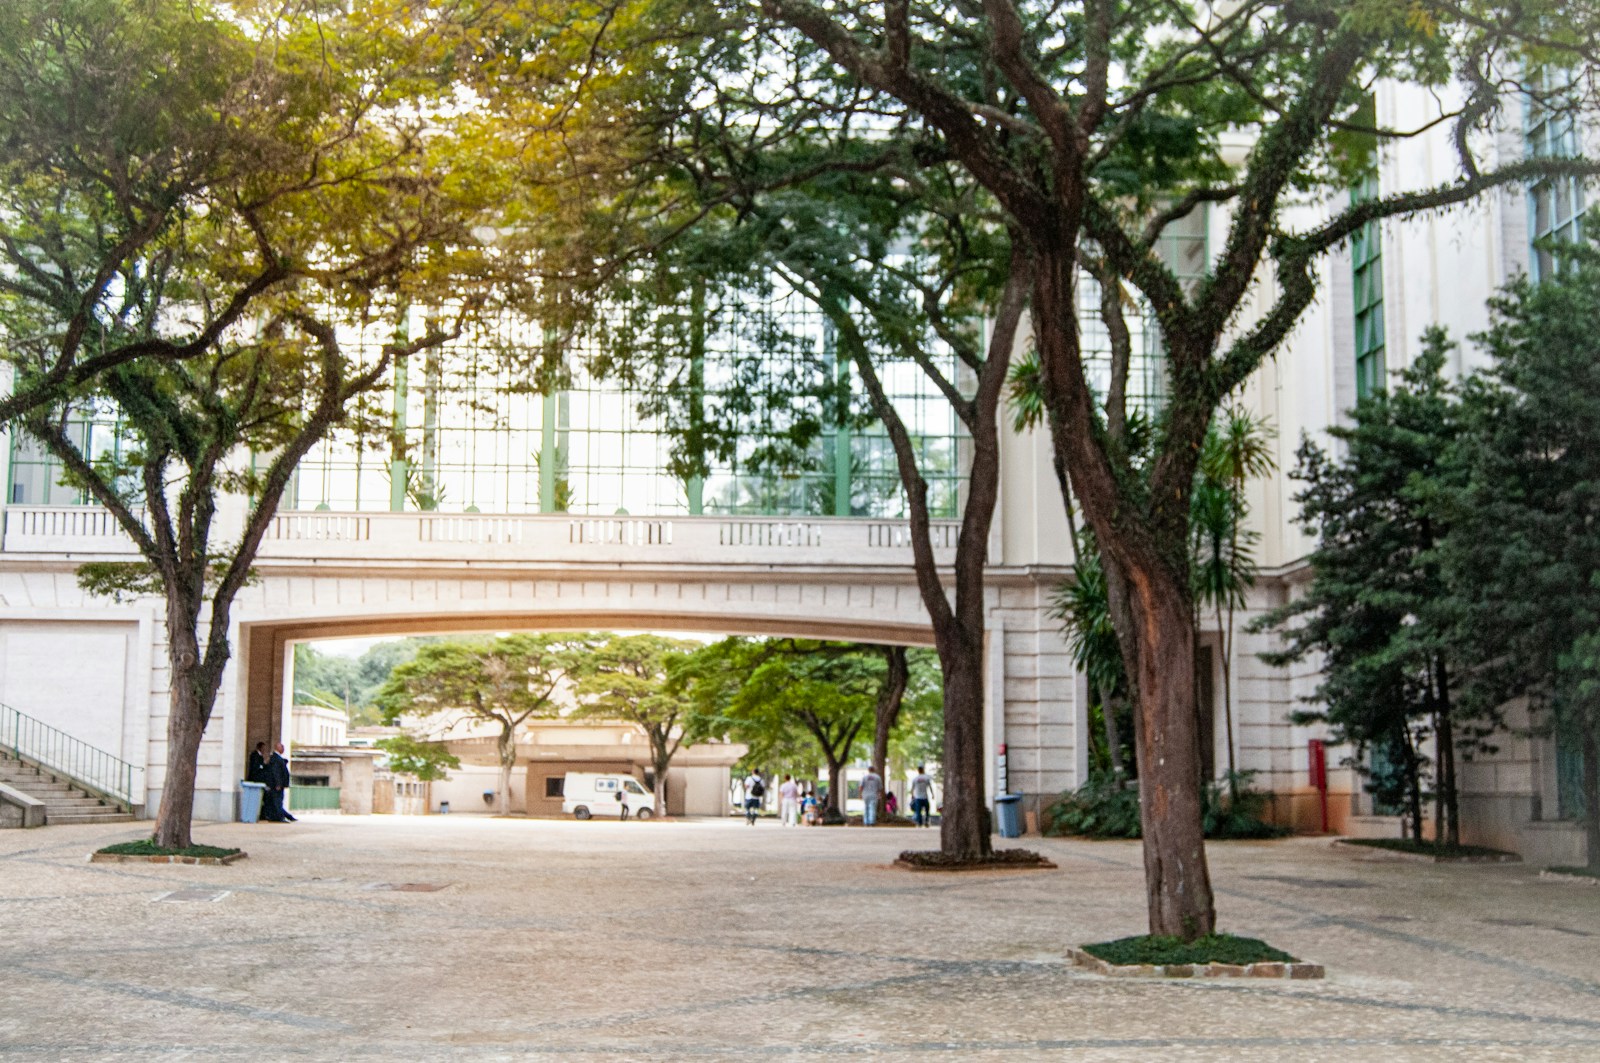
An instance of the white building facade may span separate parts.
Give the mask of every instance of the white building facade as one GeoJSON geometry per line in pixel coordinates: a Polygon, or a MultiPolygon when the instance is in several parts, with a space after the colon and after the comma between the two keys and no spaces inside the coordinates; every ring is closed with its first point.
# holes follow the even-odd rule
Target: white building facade
{"type": "MultiPolygon", "coordinates": [[[[242,593],[234,615],[234,659],[202,751],[197,815],[231,816],[248,747],[284,733],[293,644],[328,637],[467,631],[609,629],[800,635],[931,645],[883,438],[842,428],[821,442],[813,469],[789,481],[725,470],[704,483],[663,480],[661,436],[635,422],[623,398],[596,384],[498,410],[498,429],[472,419],[481,402],[452,402],[448,373],[430,366],[396,382],[397,425],[411,449],[362,464],[362,449],[331,445],[307,459],[291,503],[270,529],[258,566],[262,580],[242,593]]],[[[1280,821],[1318,830],[1325,802],[1332,830],[1396,832],[1331,748],[1326,793],[1314,787],[1311,744],[1325,729],[1288,722],[1317,683],[1314,665],[1278,670],[1259,661],[1272,636],[1243,633],[1250,617],[1285,601],[1308,579],[1309,540],[1295,524],[1294,451],[1303,435],[1325,442],[1359,397],[1415,358],[1424,327],[1442,324],[1460,341],[1487,324],[1486,300],[1517,273],[1549,268],[1532,246],[1535,237],[1573,235],[1585,199],[1575,183],[1506,187],[1452,212],[1373,227],[1320,263],[1320,295],[1280,353],[1251,379],[1241,400],[1274,426],[1278,473],[1251,485],[1262,573],[1232,649],[1234,757],[1275,800],[1280,821]]],[[[8,487],[0,549],[0,701],[141,768],[146,808],[154,809],[163,782],[167,693],[162,616],[155,600],[118,604],[85,596],[73,577],[79,563],[130,554],[110,519],[61,491],[26,445],[7,439],[2,474],[8,487]]],[[[1025,793],[1033,811],[1087,778],[1087,693],[1050,611],[1051,591],[1072,572],[1070,539],[1045,440],[1008,432],[1003,440],[1003,491],[989,548],[987,741],[991,771],[1004,744],[1010,789],[1025,793]]],[[[1462,765],[1463,839],[1562,864],[1582,862],[1582,838],[1558,785],[1562,753],[1549,738],[1514,730],[1496,755],[1462,765]]],[[[1433,186],[1457,172],[1446,127],[1387,148],[1362,195],[1433,186]]],[[[957,515],[962,440],[933,397],[904,381],[899,396],[927,449],[945,464],[934,494],[946,518],[957,515]]],[[[1173,266],[1196,274],[1227,235],[1224,211],[1184,218],[1170,241],[1173,266]]],[[[1220,696],[1220,632],[1201,630],[1212,666],[1208,762],[1219,775],[1229,762],[1220,696]]],[[[1379,88],[1374,111],[1381,124],[1407,127],[1439,105],[1418,91],[1379,88]]],[[[1539,127],[1503,133],[1494,146],[1508,159],[1530,150],[1562,152],[1571,130],[1539,127]]],[[[952,559],[956,522],[946,519],[934,528],[941,558],[952,559]]],[[[1463,342],[1451,371],[1469,373],[1483,357],[1463,342]]],[[[477,396],[496,391],[473,376],[477,396]]]]}

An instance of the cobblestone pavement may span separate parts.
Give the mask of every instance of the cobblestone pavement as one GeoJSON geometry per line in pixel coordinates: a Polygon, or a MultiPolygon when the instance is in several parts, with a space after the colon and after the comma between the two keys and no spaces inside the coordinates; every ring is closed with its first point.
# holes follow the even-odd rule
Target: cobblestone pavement
{"type": "Polygon", "coordinates": [[[853,1057],[971,1060],[1600,1060],[1600,888],[1544,879],[1525,866],[1427,865],[1347,853],[1315,839],[1213,845],[1211,857],[1222,926],[1328,965],[1325,983],[1109,980],[1067,966],[1063,946],[1143,932],[1143,899],[1138,845],[1022,839],[1060,863],[1059,871],[952,875],[894,871],[887,864],[900,849],[932,846],[932,831],[747,827],[739,820],[636,824],[452,817],[303,817],[298,825],[198,825],[197,841],[246,847],[251,857],[231,867],[87,864],[91,849],[145,833],[128,825],[0,831],[0,1058],[35,1060],[454,1060],[853,1057]]]}

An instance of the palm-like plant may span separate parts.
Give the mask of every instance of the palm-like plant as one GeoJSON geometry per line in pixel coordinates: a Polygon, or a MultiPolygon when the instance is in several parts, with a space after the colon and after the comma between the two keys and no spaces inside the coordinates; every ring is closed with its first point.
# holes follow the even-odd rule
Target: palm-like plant
{"type": "Polygon", "coordinates": [[[1235,792],[1237,772],[1232,714],[1231,674],[1236,610],[1245,604],[1245,596],[1255,580],[1255,548],[1260,534],[1243,526],[1249,510],[1244,491],[1247,481],[1267,475],[1276,467],[1270,444],[1275,435],[1266,421],[1236,407],[1230,407],[1209,433],[1204,446],[1191,503],[1191,533],[1193,594],[1196,610],[1208,605],[1214,608],[1221,637],[1223,700],[1230,792],[1235,792]]]}
{"type": "Polygon", "coordinates": [[[1062,623],[1076,666],[1084,674],[1100,701],[1108,756],[1115,787],[1121,788],[1126,775],[1118,726],[1119,710],[1128,696],[1126,676],[1110,608],[1105,575],[1091,534],[1086,531],[1079,536],[1075,578],[1058,586],[1052,601],[1051,615],[1062,623]]]}

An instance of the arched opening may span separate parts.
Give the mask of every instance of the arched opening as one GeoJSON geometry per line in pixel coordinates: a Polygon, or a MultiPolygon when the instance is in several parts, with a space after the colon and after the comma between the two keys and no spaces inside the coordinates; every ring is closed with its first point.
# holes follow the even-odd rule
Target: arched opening
{"type": "MultiPolygon", "coordinates": [[[[518,815],[551,816],[566,814],[564,787],[570,773],[601,773],[636,779],[651,793],[657,783],[649,742],[642,729],[626,722],[545,718],[532,720],[516,736],[516,765],[508,779],[501,769],[501,751],[492,735],[452,732],[440,740],[461,763],[439,784],[417,788],[374,773],[373,731],[351,740],[341,730],[338,749],[309,730],[314,710],[296,701],[295,646],[325,646],[336,640],[373,640],[420,636],[466,636],[579,631],[616,634],[645,631],[711,642],[729,635],[803,638],[882,645],[929,646],[932,637],[926,629],[910,624],[817,618],[811,620],[634,611],[626,612],[577,611],[568,613],[316,618],[250,625],[240,632],[245,646],[245,714],[237,747],[241,759],[259,742],[291,741],[295,777],[291,792],[301,808],[353,812],[507,812],[518,815]]],[[[741,743],[707,741],[685,745],[674,757],[661,798],[668,815],[727,815],[731,770],[747,750],[741,743]]]]}

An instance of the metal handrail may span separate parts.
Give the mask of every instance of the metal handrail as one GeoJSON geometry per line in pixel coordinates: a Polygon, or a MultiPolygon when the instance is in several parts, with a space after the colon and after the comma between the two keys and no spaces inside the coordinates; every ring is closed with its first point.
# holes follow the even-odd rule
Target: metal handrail
{"type": "Polygon", "coordinates": [[[67,778],[83,788],[120,805],[124,811],[132,811],[135,802],[134,775],[143,769],[0,702],[0,749],[8,751],[19,760],[67,778]]]}

